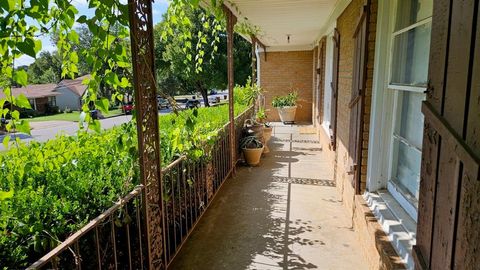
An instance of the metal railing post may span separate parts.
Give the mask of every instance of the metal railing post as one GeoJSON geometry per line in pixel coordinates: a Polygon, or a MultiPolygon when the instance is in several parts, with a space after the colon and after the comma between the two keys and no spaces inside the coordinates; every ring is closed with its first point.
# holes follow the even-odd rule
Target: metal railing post
{"type": "Polygon", "coordinates": [[[128,0],[130,19],[130,31],[133,69],[134,80],[133,78],[138,139],[141,183],[145,186],[142,203],[144,224],[146,228],[145,232],[147,244],[148,269],[166,269],[165,244],[164,236],[165,226],[163,222],[163,209],[161,173],[160,146],[159,126],[158,121],[157,92],[154,62],[154,50],[152,4],[152,0],[128,0]]]}

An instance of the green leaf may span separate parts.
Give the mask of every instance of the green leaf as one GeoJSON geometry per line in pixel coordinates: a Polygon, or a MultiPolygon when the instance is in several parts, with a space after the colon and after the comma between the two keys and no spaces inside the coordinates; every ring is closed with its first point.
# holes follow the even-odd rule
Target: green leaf
{"type": "Polygon", "coordinates": [[[39,52],[40,52],[42,48],[42,44],[41,40],[35,40],[34,43],[34,47],[35,55],[39,52]]]}
{"type": "Polygon", "coordinates": [[[15,71],[13,76],[13,80],[17,83],[22,86],[27,86],[28,83],[27,78],[28,76],[26,71],[22,69],[18,69],[20,70],[15,71]]]}
{"type": "Polygon", "coordinates": [[[98,120],[94,120],[88,124],[90,128],[98,133],[102,132],[101,131],[101,125],[99,121],[98,120]]]}
{"type": "Polygon", "coordinates": [[[27,134],[31,135],[30,126],[29,127],[29,122],[25,120],[21,120],[15,127],[18,132],[26,133],[27,134]]]}
{"type": "Polygon", "coordinates": [[[0,8],[4,8],[3,9],[9,12],[14,11],[15,7],[15,0],[1,0],[0,3],[0,8]]]}
{"type": "Polygon", "coordinates": [[[15,104],[16,106],[27,109],[32,109],[29,101],[24,94],[20,94],[17,98],[16,96],[15,104]]]}
{"type": "Polygon", "coordinates": [[[85,15],[81,15],[83,16],[80,16],[77,20],[78,23],[82,23],[82,24],[87,22],[87,16],[85,15]]]}
{"type": "Polygon", "coordinates": [[[103,98],[100,100],[95,101],[95,106],[101,110],[102,112],[107,113],[108,113],[109,109],[109,100],[107,98],[103,98]]]}
{"type": "Polygon", "coordinates": [[[76,44],[80,43],[79,42],[79,36],[77,32],[73,30],[69,32],[67,36],[69,40],[75,43],[76,44]]]}
{"type": "Polygon", "coordinates": [[[36,50],[35,52],[36,46],[35,41],[29,38],[26,38],[25,40],[16,44],[19,51],[25,54],[34,58],[36,57],[36,50]]]}
{"type": "Polygon", "coordinates": [[[16,120],[19,120],[20,119],[20,115],[19,111],[15,110],[16,111],[12,111],[11,114],[12,118],[16,120]]]}
{"type": "Polygon", "coordinates": [[[9,144],[11,137],[9,136],[5,136],[3,140],[3,144],[5,149],[8,149],[9,144]]]}
{"type": "Polygon", "coordinates": [[[70,61],[74,63],[78,63],[78,56],[77,52],[74,51],[70,53],[70,61]]]}
{"type": "Polygon", "coordinates": [[[12,198],[14,194],[14,190],[9,190],[11,191],[0,191],[0,201],[7,199],[12,198]]]}

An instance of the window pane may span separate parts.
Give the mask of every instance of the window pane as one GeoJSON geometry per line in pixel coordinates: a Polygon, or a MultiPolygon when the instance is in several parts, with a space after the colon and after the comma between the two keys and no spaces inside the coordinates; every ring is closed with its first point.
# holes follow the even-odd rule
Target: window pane
{"type": "Polygon", "coordinates": [[[431,16],[432,16],[433,0],[399,0],[397,6],[396,22],[395,27],[395,31],[397,31],[407,27],[431,16]]]}
{"type": "Polygon", "coordinates": [[[424,87],[427,83],[429,58],[431,23],[430,22],[409,30],[394,37],[393,44],[392,74],[391,79],[391,84],[417,86],[424,87]]]}
{"type": "Polygon", "coordinates": [[[405,91],[401,91],[399,94],[399,110],[397,117],[398,120],[396,125],[395,134],[400,136],[409,142],[410,144],[419,149],[422,149],[423,133],[423,129],[424,117],[421,111],[421,103],[425,98],[425,94],[421,93],[405,91]]]}
{"type": "Polygon", "coordinates": [[[394,164],[393,180],[396,185],[400,187],[402,193],[409,199],[414,201],[418,201],[419,187],[420,176],[421,156],[421,152],[409,146],[403,142],[397,139],[394,139],[395,148],[396,156],[396,164],[394,164]]]}

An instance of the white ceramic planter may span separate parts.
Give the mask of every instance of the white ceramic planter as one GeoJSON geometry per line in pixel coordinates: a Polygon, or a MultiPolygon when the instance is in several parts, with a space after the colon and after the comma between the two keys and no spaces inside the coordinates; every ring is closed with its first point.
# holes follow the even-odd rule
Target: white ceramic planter
{"type": "Polygon", "coordinates": [[[295,121],[295,115],[297,106],[289,106],[287,107],[281,107],[277,108],[280,118],[283,123],[291,123],[295,121]]]}

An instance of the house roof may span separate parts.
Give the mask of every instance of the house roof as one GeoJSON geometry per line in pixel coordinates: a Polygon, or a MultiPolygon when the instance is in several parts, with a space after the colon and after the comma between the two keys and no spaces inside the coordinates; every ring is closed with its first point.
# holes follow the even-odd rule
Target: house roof
{"type": "Polygon", "coordinates": [[[311,50],[318,39],[332,30],[334,26],[329,24],[341,13],[351,0],[298,0],[294,1],[288,0],[235,0],[234,7],[225,0],[225,5],[237,16],[239,23],[247,19],[249,23],[259,27],[260,33],[257,34],[257,38],[267,47],[269,51],[284,51],[311,50]]]}
{"type": "Polygon", "coordinates": [[[79,96],[83,96],[86,90],[87,90],[87,86],[83,84],[82,83],[84,79],[90,78],[89,74],[82,76],[75,79],[65,79],[61,81],[58,85],[58,87],[65,87],[71,91],[79,96]]]}
{"type": "MultiPolygon", "coordinates": [[[[60,94],[55,92],[54,91],[57,85],[55,84],[33,84],[25,87],[17,88],[12,88],[12,92],[13,96],[17,97],[18,95],[23,94],[28,98],[30,99],[46,97],[55,96],[60,94]]],[[[5,94],[1,90],[0,93],[0,98],[5,98],[5,94]]]]}

